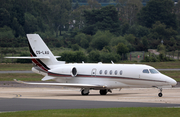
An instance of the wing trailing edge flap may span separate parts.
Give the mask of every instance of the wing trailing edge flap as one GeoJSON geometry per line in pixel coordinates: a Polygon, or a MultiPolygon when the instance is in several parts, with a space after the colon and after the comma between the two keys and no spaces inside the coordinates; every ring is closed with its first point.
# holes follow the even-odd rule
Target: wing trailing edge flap
{"type": "Polygon", "coordinates": [[[99,85],[87,84],[83,84],[69,83],[41,83],[31,82],[27,82],[21,81],[14,79],[14,81],[20,83],[24,84],[39,85],[44,85],[59,86],[71,87],[82,88],[106,88],[106,86],[99,85]]]}

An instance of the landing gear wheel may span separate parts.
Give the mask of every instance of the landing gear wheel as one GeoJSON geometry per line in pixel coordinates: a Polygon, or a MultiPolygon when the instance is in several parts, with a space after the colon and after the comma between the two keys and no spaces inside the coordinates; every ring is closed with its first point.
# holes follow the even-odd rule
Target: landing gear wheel
{"type": "Polygon", "coordinates": [[[161,97],[164,95],[161,93],[159,93],[158,96],[161,97]]]}
{"type": "Polygon", "coordinates": [[[83,89],[81,92],[81,95],[89,95],[89,91],[86,93],[83,89]]]}
{"type": "Polygon", "coordinates": [[[163,95],[162,92],[162,88],[158,88],[160,91],[161,92],[157,95],[160,97],[164,96],[163,95]]]}
{"type": "Polygon", "coordinates": [[[102,90],[98,91],[100,92],[100,95],[106,95],[107,94],[107,90],[105,89],[106,90],[102,90]]]}

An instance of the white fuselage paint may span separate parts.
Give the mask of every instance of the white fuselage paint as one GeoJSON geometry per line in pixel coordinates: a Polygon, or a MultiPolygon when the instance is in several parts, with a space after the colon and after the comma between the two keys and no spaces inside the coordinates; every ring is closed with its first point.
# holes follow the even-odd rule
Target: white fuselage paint
{"type": "Polygon", "coordinates": [[[48,75],[52,76],[57,78],[53,79],[58,82],[65,83],[72,83],[87,84],[102,85],[109,89],[116,88],[138,87],[168,87],[176,85],[177,82],[171,78],[167,76],[160,73],[154,73],[156,74],[148,73],[143,73],[144,68],[145,69],[156,69],[152,67],[147,65],[127,64],[86,64],[80,63],[82,64],[64,64],[51,66],[51,70],[50,71],[57,74],[56,76],[51,74],[48,75]],[[73,77],[70,74],[71,74],[69,70],[69,73],[63,72],[65,73],[59,72],[58,73],[58,68],[63,68],[66,67],[75,67],[77,70],[77,75],[73,77]],[[69,74],[70,75],[65,76],[63,75],[65,74],[69,74]],[[115,73],[117,70],[117,74],[115,73]],[[102,71],[102,73],[99,72],[102,71]],[[104,72],[108,71],[107,72],[107,73],[104,72]],[[57,70],[52,70],[55,69],[57,70]]]}

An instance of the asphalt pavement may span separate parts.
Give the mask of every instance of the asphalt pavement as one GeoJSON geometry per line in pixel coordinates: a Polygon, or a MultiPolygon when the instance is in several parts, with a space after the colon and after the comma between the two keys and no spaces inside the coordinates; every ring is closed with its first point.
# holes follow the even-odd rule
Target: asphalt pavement
{"type": "Polygon", "coordinates": [[[180,104],[171,104],[153,103],[148,103],[130,102],[125,102],[101,101],[94,101],[68,100],[47,99],[30,99],[12,98],[9,99],[5,98],[0,98],[0,112],[19,111],[39,110],[50,109],[79,109],[98,108],[109,108],[128,107],[180,107],[180,104]]]}

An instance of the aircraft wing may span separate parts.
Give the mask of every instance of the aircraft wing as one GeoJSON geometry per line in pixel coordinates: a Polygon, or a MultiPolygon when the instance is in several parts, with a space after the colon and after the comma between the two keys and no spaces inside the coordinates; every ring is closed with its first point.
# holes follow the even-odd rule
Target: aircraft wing
{"type": "Polygon", "coordinates": [[[59,86],[71,87],[80,88],[106,88],[106,86],[99,85],[89,84],[84,84],[70,83],[42,83],[30,82],[26,82],[14,79],[14,81],[20,83],[24,84],[39,85],[44,85],[59,86]]]}

